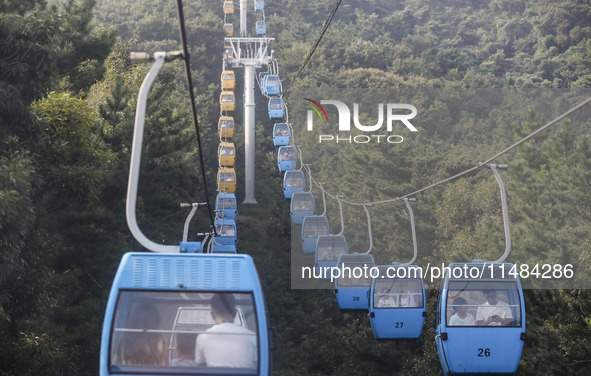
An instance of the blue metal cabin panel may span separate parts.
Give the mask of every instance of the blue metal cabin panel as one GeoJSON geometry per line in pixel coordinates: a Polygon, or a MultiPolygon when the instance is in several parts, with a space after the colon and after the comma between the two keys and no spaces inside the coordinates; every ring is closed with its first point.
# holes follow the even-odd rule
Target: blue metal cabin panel
{"type": "Polygon", "coordinates": [[[335,294],[339,308],[343,310],[367,310],[369,306],[368,293],[369,295],[369,285],[367,288],[351,287],[350,288],[342,287],[338,288],[335,294]]]}
{"type": "Polygon", "coordinates": [[[213,244],[212,247],[212,253],[226,253],[237,254],[236,246],[234,245],[213,244]]]}
{"type": "Polygon", "coordinates": [[[297,168],[296,162],[292,161],[281,161],[278,163],[278,167],[280,172],[284,172],[294,170],[297,168]]]}
{"type": "Polygon", "coordinates": [[[181,242],[180,245],[180,252],[183,253],[203,253],[202,244],[201,242],[181,242]]]}
{"type": "Polygon", "coordinates": [[[234,219],[234,221],[237,217],[237,210],[235,209],[225,209],[222,211],[224,218],[229,219],[234,219]]]}
{"type": "MultiPolygon", "coordinates": [[[[370,321],[375,338],[416,338],[420,337],[424,324],[424,308],[398,308],[394,309],[388,308],[375,308],[369,310],[374,313],[370,317],[370,321]]],[[[370,300],[370,308],[372,303],[370,300]]]]}
{"type": "Polygon", "coordinates": [[[290,141],[290,136],[273,136],[274,146],[278,147],[279,146],[284,146],[289,145],[290,141]]]}
{"type": "Polygon", "coordinates": [[[521,356],[524,342],[520,339],[522,328],[504,327],[478,327],[471,330],[465,330],[461,327],[450,327],[446,329],[448,339],[442,342],[450,372],[455,373],[512,373],[516,372],[521,356]]]}
{"type": "Polygon", "coordinates": [[[292,222],[295,224],[302,224],[303,220],[306,216],[313,216],[314,214],[314,210],[292,210],[292,222]]]}
{"type": "Polygon", "coordinates": [[[436,345],[439,357],[440,362],[444,375],[448,375],[449,373],[449,366],[447,362],[447,360],[445,356],[445,351],[443,347],[443,342],[445,342],[441,339],[440,326],[438,326],[436,332],[436,345]]]}
{"type": "Polygon", "coordinates": [[[132,253],[126,255],[125,264],[122,260],[122,269],[118,271],[113,286],[117,289],[172,289],[179,288],[179,281],[181,281],[185,289],[205,290],[209,289],[232,290],[236,289],[249,290],[253,288],[253,282],[248,273],[252,273],[252,269],[241,257],[246,255],[234,256],[214,256],[206,254],[166,254],[132,253]]]}
{"type": "Polygon", "coordinates": [[[313,254],[316,242],[316,238],[304,238],[302,241],[302,245],[303,251],[304,253],[313,254]]]}

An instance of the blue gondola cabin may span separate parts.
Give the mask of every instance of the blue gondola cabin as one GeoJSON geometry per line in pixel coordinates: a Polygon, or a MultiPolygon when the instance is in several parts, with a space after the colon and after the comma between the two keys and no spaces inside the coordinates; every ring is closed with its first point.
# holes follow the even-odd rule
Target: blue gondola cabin
{"type": "Polygon", "coordinates": [[[421,267],[413,265],[409,266],[393,264],[389,265],[378,266],[379,274],[372,281],[370,292],[369,315],[371,325],[375,338],[382,339],[415,338],[420,337],[423,327],[426,314],[425,293],[421,267]]]}
{"type": "Polygon", "coordinates": [[[265,35],[267,32],[266,26],[266,22],[263,20],[259,20],[261,21],[257,21],[255,25],[257,35],[265,35]]]}
{"type": "Polygon", "coordinates": [[[279,98],[274,97],[269,99],[268,106],[269,119],[283,119],[284,115],[284,103],[283,98],[279,97],[279,98]]]}
{"type": "Polygon", "coordinates": [[[278,75],[271,75],[269,74],[264,77],[262,84],[263,91],[264,95],[270,96],[279,95],[281,92],[281,83],[278,75]]]}
{"type": "Polygon", "coordinates": [[[219,218],[230,219],[236,220],[237,215],[237,202],[235,194],[225,193],[219,193],[216,198],[215,210],[219,218]]]}
{"type": "Polygon", "coordinates": [[[117,271],[107,303],[101,341],[100,364],[100,376],[131,374],[136,375],[247,375],[272,375],[269,334],[262,289],[252,258],[247,255],[176,254],[142,252],[125,254],[117,271]]]}
{"type": "Polygon", "coordinates": [[[301,233],[302,245],[304,253],[315,254],[316,244],[319,236],[328,235],[330,234],[330,226],[328,220],[326,216],[310,216],[304,218],[302,224],[301,233]]]}
{"type": "Polygon", "coordinates": [[[297,169],[297,164],[298,156],[296,148],[292,146],[283,146],[278,148],[277,158],[278,168],[280,172],[288,171],[297,169]]]}
{"type": "Polygon", "coordinates": [[[274,146],[278,147],[279,146],[286,146],[290,144],[291,136],[291,131],[290,124],[286,123],[275,123],[273,129],[273,136],[274,146]]]}
{"type": "Polygon", "coordinates": [[[297,192],[292,195],[290,206],[290,210],[291,218],[293,224],[300,224],[303,222],[303,218],[307,216],[313,216],[315,209],[315,202],[313,194],[310,192],[297,192]]]}
{"type": "Polygon", "coordinates": [[[319,236],[317,242],[315,252],[315,262],[318,269],[317,275],[325,276],[328,274],[322,271],[328,268],[336,267],[341,254],[348,254],[348,248],[345,236],[343,235],[327,235],[325,236],[319,236]]]}
{"type": "Polygon", "coordinates": [[[513,264],[495,264],[476,261],[468,264],[449,264],[450,271],[444,277],[437,304],[436,321],[436,341],[440,362],[445,374],[512,374],[516,372],[521,356],[525,335],[525,309],[523,295],[518,275],[511,273],[513,264]]]}
{"type": "Polygon", "coordinates": [[[355,253],[351,254],[344,254],[340,256],[336,266],[343,271],[339,277],[335,281],[335,294],[339,308],[344,311],[355,310],[362,310],[367,311],[369,306],[369,294],[371,279],[370,269],[376,265],[372,254],[364,254],[355,253]]]}
{"type": "Polygon", "coordinates": [[[303,192],[305,188],[305,179],[304,172],[300,170],[292,170],[290,171],[286,171],[284,175],[283,187],[284,193],[284,197],[287,199],[291,199],[293,194],[297,192],[303,192]]]}

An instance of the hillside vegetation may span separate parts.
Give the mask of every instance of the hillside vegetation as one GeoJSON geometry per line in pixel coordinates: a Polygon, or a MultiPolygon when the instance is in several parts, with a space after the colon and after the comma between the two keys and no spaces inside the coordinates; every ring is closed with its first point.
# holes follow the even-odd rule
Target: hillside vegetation
{"type": "MultiPolygon", "coordinates": [[[[311,163],[315,179],[326,182],[326,189],[358,204],[398,197],[475,166],[589,96],[591,81],[591,5],[588,1],[564,0],[402,0],[343,1],[316,52],[299,77],[295,77],[334,5],[335,1],[266,0],[265,14],[288,104],[305,160],[311,163]],[[349,99],[360,93],[404,98],[426,109],[416,119],[420,130],[395,147],[387,144],[318,146],[312,134],[305,131],[304,94],[321,100],[326,92],[349,99]]],[[[0,376],[97,375],[101,327],[108,293],[122,253],[142,250],[126,228],[124,205],[137,92],[148,67],[129,63],[129,52],[180,49],[175,1],[106,0],[28,1],[5,0],[0,6],[0,376]]],[[[502,174],[507,186],[514,248],[511,262],[573,264],[584,280],[572,288],[525,289],[528,335],[517,375],[589,375],[591,367],[591,284],[585,284],[591,261],[591,144],[587,108],[498,159],[511,167],[502,174]]],[[[428,290],[428,314],[420,340],[376,342],[365,314],[340,313],[331,290],[291,289],[291,238],[300,236],[291,229],[288,203],[284,199],[264,100],[257,96],[257,207],[240,206],[239,250],[253,255],[264,286],[270,320],[277,332],[275,374],[285,376],[318,375],[428,375],[441,373],[434,341],[434,307],[438,288],[428,290]]],[[[204,193],[182,63],[167,64],[153,87],[148,108],[138,206],[139,225],[149,238],[168,244],[179,243],[186,212],[178,208],[179,202],[202,202],[204,193]]],[[[420,194],[414,205],[421,262],[445,262],[497,258],[504,247],[498,188],[489,171],[484,169],[420,194]]],[[[222,69],[223,25],[222,1],[196,0],[184,4],[209,194],[215,196],[219,80],[222,69]]],[[[374,253],[379,263],[390,263],[411,254],[410,221],[402,203],[372,206],[374,253]]],[[[367,250],[367,222],[362,208],[345,206],[346,236],[356,250],[367,250]]],[[[243,199],[243,131],[237,127],[239,199],[243,199]]],[[[329,200],[326,207],[333,228],[340,228],[337,202],[329,200]]],[[[208,231],[206,213],[197,213],[193,227],[208,231]]],[[[375,116],[368,107],[360,118],[369,125],[375,116]]]]}

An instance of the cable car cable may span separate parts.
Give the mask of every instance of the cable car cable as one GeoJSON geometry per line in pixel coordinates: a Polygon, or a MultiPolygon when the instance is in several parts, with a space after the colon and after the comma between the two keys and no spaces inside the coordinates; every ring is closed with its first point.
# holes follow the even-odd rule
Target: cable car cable
{"type": "Polygon", "coordinates": [[[329,16],[325,22],[323,29],[320,36],[314,45],[312,49],[306,58],[303,64],[300,68],[295,77],[293,78],[291,83],[287,86],[286,90],[289,89],[292,84],[296,81],[307,64],[317,48],[325,33],[330,25],[335,14],[341,4],[342,0],[337,0],[335,7],[329,15],[329,16]]]}
{"type": "Polygon", "coordinates": [[[176,0],[177,8],[177,12],[179,24],[180,38],[181,40],[186,77],[189,93],[191,103],[193,120],[196,136],[199,153],[199,158],[206,202],[213,232],[217,235],[213,213],[211,207],[208,192],[206,175],[199,128],[192,80],[189,54],[187,42],[185,25],[184,20],[184,16],[182,4],[182,0],[176,0]]]}
{"type": "MultiPolygon", "coordinates": [[[[466,170],[413,192],[391,199],[365,203],[360,203],[343,200],[345,203],[356,206],[369,205],[376,205],[399,201],[416,195],[430,189],[465,175],[486,166],[499,157],[507,153],[535,136],[566,117],[572,114],[591,102],[591,96],[585,100],[562,114],[513,144],[489,158],[466,170]]],[[[328,196],[336,199],[336,196],[326,192],[328,196]]],[[[312,176],[311,170],[309,170],[310,176],[312,176]]]]}

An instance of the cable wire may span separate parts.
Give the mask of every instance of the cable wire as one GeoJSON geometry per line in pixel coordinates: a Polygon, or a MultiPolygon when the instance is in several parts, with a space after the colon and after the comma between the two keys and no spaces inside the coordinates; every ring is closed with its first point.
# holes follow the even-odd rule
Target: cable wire
{"type": "MultiPolygon", "coordinates": [[[[340,199],[341,201],[354,206],[376,205],[398,201],[411,197],[442,184],[468,174],[485,166],[494,160],[512,150],[558,122],[568,116],[572,114],[591,102],[591,96],[585,100],[544,125],[503,150],[482,162],[466,170],[435,183],[399,197],[379,201],[364,203],[358,203],[340,199]]],[[[321,184],[317,183],[312,177],[311,169],[308,166],[308,172],[310,175],[310,180],[314,182],[324,193],[324,189],[321,184]]],[[[334,199],[338,199],[336,195],[332,195],[327,192],[326,195],[334,199]]]]}
{"type": "Polygon", "coordinates": [[[300,68],[295,76],[289,85],[287,85],[286,91],[299,77],[305,67],[314,53],[319,44],[331,23],[334,16],[340,5],[343,0],[337,0],[335,7],[329,15],[327,19],[324,24],[322,32],[320,36],[314,45],[312,49],[306,58],[303,64],[300,68]]]}
{"type": "Polygon", "coordinates": [[[214,218],[208,194],[206,175],[199,128],[192,80],[189,53],[187,43],[186,33],[182,3],[182,0],[176,0],[180,33],[186,77],[192,109],[193,120],[196,136],[203,183],[205,195],[205,200],[207,204],[212,229],[215,235],[218,235],[215,228],[214,218]]]}

